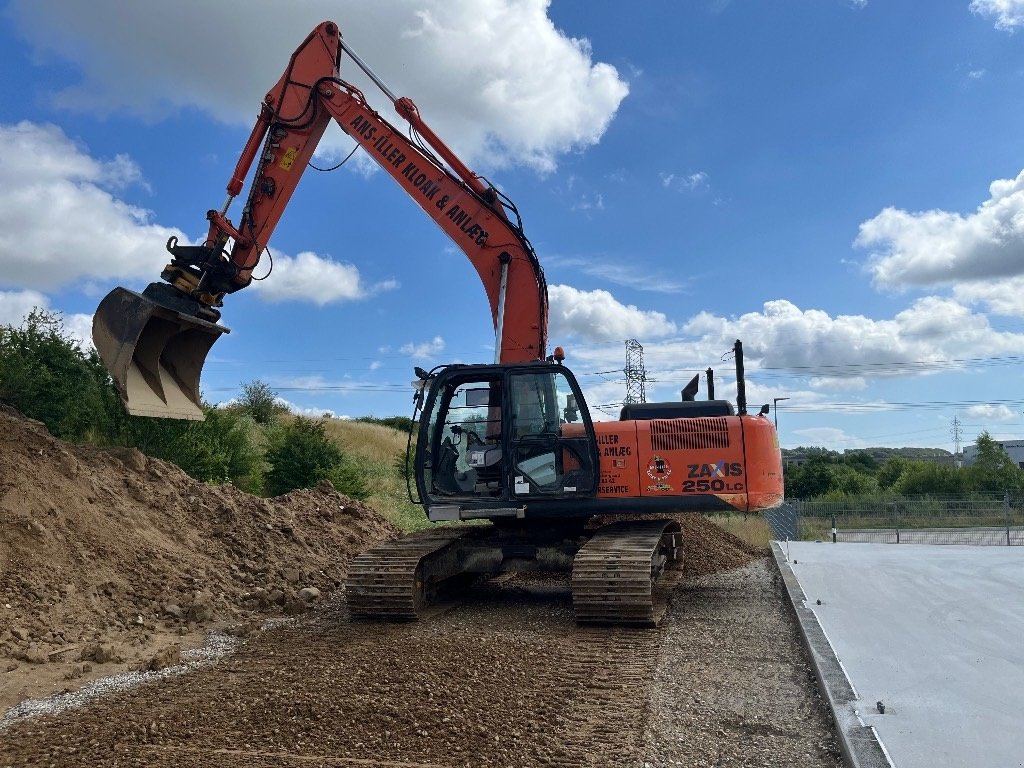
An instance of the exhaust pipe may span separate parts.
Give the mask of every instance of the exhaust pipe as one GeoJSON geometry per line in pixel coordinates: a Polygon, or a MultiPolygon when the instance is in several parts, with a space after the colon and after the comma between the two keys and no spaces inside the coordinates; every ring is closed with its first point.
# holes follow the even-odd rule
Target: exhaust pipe
{"type": "Polygon", "coordinates": [[[201,305],[165,283],[153,283],[141,294],[119,287],[110,292],[101,302],[94,315],[92,333],[93,342],[118,391],[127,411],[138,416],[195,420],[204,420],[199,389],[199,379],[208,352],[222,333],[230,332],[228,328],[198,317],[201,305]]]}

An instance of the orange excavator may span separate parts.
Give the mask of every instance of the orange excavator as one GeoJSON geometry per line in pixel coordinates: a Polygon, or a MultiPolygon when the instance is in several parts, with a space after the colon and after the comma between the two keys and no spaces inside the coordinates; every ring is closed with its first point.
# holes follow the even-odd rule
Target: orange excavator
{"type": "Polygon", "coordinates": [[[337,24],[327,21],[315,28],[292,56],[283,75],[267,95],[228,186],[223,208],[208,211],[209,232],[202,245],[166,244],[171,258],[158,281],[139,293],[117,287],[103,299],[94,317],[93,340],[130,414],[201,420],[199,378],[207,353],[226,328],[219,323],[224,296],[246,287],[327,125],[335,120],[459,246],[476,269],[489,301],[495,334],[495,362],[417,369],[415,440],[410,488],[432,521],[487,520],[490,525],[446,525],[380,545],[356,558],[349,572],[346,597],[353,617],[409,620],[468,578],[522,570],[570,571],[577,621],[656,625],[664,611],[666,590],[677,579],[684,546],[679,523],[666,513],[689,510],[758,512],[782,503],[783,477],[777,437],[765,406],[757,416],[746,413],[741,343],[736,342],[737,407],[724,400],[695,401],[696,378],[679,402],[626,404],[618,421],[593,421],[579,385],[558,347],[548,356],[548,304],[545,277],[513,203],[485,179],[472,172],[424,122],[412,100],[395,97],[344,41],[337,24]],[[375,112],[360,90],[338,77],[344,51],[387,96],[408,126],[408,136],[375,112]],[[226,213],[252,171],[248,194],[236,227],[226,213]]]}

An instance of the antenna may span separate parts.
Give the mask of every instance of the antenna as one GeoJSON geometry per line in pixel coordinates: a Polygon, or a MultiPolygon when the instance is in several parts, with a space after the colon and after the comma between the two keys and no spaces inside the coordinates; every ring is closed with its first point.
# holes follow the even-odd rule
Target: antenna
{"type": "Polygon", "coordinates": [[[635,339],[629,339],[625,341],[626,353],[626,365],[624,371],[626,378],[626,392],[625,403],[646,403],[645,383],[647,379],[643,358],[643,346],[635,339]]]}

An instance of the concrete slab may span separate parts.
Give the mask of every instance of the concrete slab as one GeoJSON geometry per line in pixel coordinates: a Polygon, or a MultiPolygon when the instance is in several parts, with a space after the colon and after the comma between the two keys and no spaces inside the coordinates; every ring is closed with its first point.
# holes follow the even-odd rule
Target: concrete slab
{"type": "Polygon", "coordinates": [[[853,685],[860,719],[875,728],[897,768],[932,768],[936,766],[971,766],[978,768],[1024,766],[1024,548],[788,542],[789,565],[853,685]],[[884,703],[885,714],[878,713],[876,702],[884,703]]]}
{"type": "Polygon", "coordinates": [[[773,542],[772,552],[780,573],[821,691],[831,710],[845,764],[850,768],[891,768],[891,762],[873,727],[866,725],[859,715],[857,694],[818,620],[811,608],[779,542],[773,542]]]}

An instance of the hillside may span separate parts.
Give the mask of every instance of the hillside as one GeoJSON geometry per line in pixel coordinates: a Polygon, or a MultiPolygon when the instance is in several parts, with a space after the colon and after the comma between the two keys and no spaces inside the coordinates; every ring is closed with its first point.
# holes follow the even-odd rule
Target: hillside
{"type": "Polygon", "coordinates": [[[401,470],[401,464],[405,458],[407,443],[407,433],[379,424],[351,420],[329,419],[325,421],[327,434],[340,444],[346,456],[356,464],[362,472],[370,492],[367,503],[394,524],[404,530],[415,530],[429,525],[421,507],[409,501],[405,480],[401,470]]]}
{"type": "Polygon", "coordinates": [[[837,456],[855,453],[869,455],[881,464],[892,458],[900,458],[912,461],[925,461],[943,464],[953,463],[953,453],[940,448],[908,447],[895,448],[885,447],[871,447],[859,449],[851,449],[844,452],[836,452],[818,447],[808,447],[802,446],[791,449],[782,448],[784,462],[798,462],[804,460],[810,455],[824,453],[837,456]]]}

